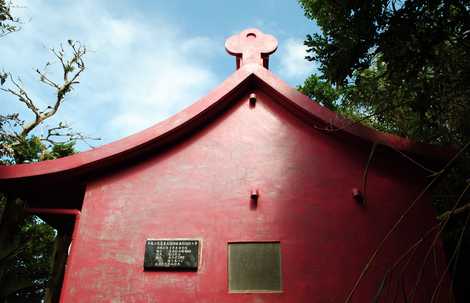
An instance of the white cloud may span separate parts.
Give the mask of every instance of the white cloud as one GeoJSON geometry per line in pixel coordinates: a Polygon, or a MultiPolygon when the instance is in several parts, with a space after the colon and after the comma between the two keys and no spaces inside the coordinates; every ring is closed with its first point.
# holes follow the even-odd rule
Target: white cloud
{"type": "Polygon", "coordinates": [[[283,48],[280,55],[280,71],[281,75],[286,77],[298,79],[304,79],[315,70],[315,66],[313,63],[306,60],[305,58],[307,54],[303,41],[299,39],[289,38],[283,44],[283,48]]]}
{"type": "Polygon", "coordinates": [[[105,25],[107,27],[104,29],[109,29],[109,36],[111,39],[111,44],[115,47],[124,47],[128,46],[133,42],[135,42],[138,30],[133,22],[128,20],[124,20],[108,19],[105,25]]]}
{"type": "Polygon", "coordinates": [[[126,80],[123,84],[122,97],[124,101],[120,105],[119,113],[111,121],[110,126],[114,129],[121,131],[127,130],[133,132],[150,126],[156,122],[161,120],[175,113],[176,109],[180,109],[194,102],[196,96],[201,96],[206,93],[207,89],[215,85],[215,77],[210,71],[198,66],[193,66],[179,54],[177,53],[161,58],[145,58],[141,59],[144,66],[137,67],[142,73],[126,80]]]}
{"type": "MultiPolygon", "coordinates": [[[[52,59],[46,49],[69,39],[75,39],[84,43],[89,51],[86,61],[87,68],[82,77],[80,85],[69,97],[55,121],[69,121],[76,129],[94,136],[103,136],[105,142],[112,141],[150,126],[188,106],[215,86],[218,80],[214,72],[208,67],[215,53],[216,44],[208,37],[187,37],[174,25],[160,17],[149,19],[130,13],[124,16],[116,17],[112,3],[108,6],[101,2],[91,0],[55,2],[43,1],[26,1],[19,5],[28,8],[19,13],[26,15],[24,19],[31,17],[31,21],[27,21],[20,32],[5,37],[0,45],[0,54],[8,61],[3,61],[0,67],[22,76],[26,83],[31,83],[30,90],[41,100],[49,100],[51,95],[34,79],[32,69],[52,59]]],[[[10,111],[21,111],[15,107],[18,102],[11,100],[12,106],[4,109],[10,111]]],[[[59,69],[59,65],[53,65],[50,70],[59,69]]]]}

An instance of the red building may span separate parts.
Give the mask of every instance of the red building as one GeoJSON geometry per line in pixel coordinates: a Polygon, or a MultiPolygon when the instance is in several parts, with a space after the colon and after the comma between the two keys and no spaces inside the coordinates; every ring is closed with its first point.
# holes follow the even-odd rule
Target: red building
{"type": "MultiPolygon", "coordinates": [[[[427,194],[419,196],[428,181],[426,173],[407,158],[438,167],[449,157],[449,151],[379,132],[340,117],[292,88],[268,70],[269,55],[277,49],[276,39],[255,29],[249,29],[227,39],[226,50],[236,57],[237,70],[206,96],[178,114],[139,133],[95,149],[52,161],[0,167],[0,187],[4,190],[20,194],[28,203],[30,209],[56,225],[74,223],[72,244],[67,263],[60,302],[157,302],[161,303],[216,302],[370,302],[378,296],[381,302],[428,302],[445,267],[441,245],[433,250],[432,258],[426,258],[437,222],[427,194]]],[[[442,289],[435,302],[448,302],[449,283],[445,276],[442,289]]]]}

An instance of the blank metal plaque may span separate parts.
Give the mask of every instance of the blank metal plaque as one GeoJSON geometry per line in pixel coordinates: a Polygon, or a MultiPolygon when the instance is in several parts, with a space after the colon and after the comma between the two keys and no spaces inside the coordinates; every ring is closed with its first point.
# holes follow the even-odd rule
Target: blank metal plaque
{"type": "Polygon", "coordinates": [[[238,243],[228,243],[228,266],[229,288],[229,292],[278,292],[282,291],[281,280],[281,265],[280,246],[279,242],[238,242],[238,243]]]}

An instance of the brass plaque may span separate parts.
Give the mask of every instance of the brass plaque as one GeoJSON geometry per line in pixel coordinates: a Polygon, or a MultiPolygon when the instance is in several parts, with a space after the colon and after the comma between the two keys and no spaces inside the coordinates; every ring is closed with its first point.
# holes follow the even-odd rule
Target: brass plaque
{"type": "Polygon", "coordinates": [[[237,243],[228,243],[228,262],[229,292],[278,292],[282,291],[281,280],[281,267],[280,242],[242,242],[237,243]]]}

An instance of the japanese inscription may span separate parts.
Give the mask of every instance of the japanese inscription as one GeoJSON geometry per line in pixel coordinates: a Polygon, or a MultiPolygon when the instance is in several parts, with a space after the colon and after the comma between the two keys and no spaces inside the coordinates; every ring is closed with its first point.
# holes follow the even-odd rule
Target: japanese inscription
{"type": "Polygon", "coordinates": [[[199,240],[160,239],[162,240],[147,240],[146,243],[144,263],[144,269],[147,270],[170,271],[197,271],[199,258],[199,240]]]}

